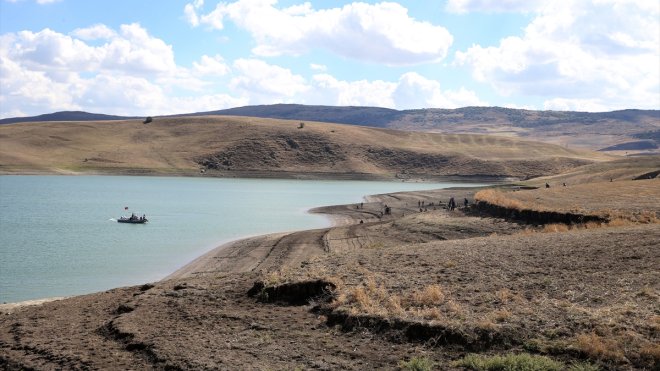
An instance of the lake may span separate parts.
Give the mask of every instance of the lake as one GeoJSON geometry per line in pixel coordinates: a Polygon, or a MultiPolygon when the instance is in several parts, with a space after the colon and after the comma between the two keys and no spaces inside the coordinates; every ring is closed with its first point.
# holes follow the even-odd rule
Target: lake
{"type": "Polygon", "coordinates": [[[76,295],[159,280],[206,252],[223,243],[243,237],[285,231],[326,227],[331,223],[326,216],[306,213],[312,207],[360,202],[365,195],[404,191],[475,185],[456,183],[420,183],[357,181],[332,181],[110,176],[0,176],[0,302],[13,302],[48,297],[76,295]],[[132,213],[148,215],[149,223],[144,225],[119,224],[116,218],[132,213]]]}

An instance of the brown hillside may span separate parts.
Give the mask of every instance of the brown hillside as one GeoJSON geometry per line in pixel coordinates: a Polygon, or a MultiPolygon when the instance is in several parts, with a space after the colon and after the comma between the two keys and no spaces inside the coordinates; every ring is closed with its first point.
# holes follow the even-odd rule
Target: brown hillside
{"type": "Polygon", "coordinates": [[[223,176],[300,176],[335,177],[346,176],[361,177],[404,178],[456,176],[500,176],[524,178],[558,173],[590,162],[608,160],[612,157],[593,152],[569,149],[553,145],[485,135],[438,134],[400,131],[312,122],[305,122],[303,129],[298,121],[237,117],[204,116],[195,117],[159,118],[146,125],[138,120],[82,122],[51,122],[5,125],[0,128],[0,172],[7,173],[44,172],[73,173],[183,174],[190,175],[204,171],[208,174],[223,176]]]}
{"type": "Polygon", "coordinates": [[[628,157],[606,162],[601,162],[578,167],[561,174],[534,179],[528,183],[538,186],[543,186],[546,182],[552,185],[561,185],[564,183],[571,185],[586,183],[593,183],[623,180],[639,180],[657,178],[660,176],[660,155],[650,156],[628,157]]]}

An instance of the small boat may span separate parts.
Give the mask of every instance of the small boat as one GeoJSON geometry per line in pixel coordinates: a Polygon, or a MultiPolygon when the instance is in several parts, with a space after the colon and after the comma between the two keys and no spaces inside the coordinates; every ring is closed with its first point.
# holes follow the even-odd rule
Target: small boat
{"type": "Polygon", "coordinates": [[[148,222],[148,220],[145,216],[141,217],[139,217],[133,214],[129,217],[123,217],[123,216],[116,220],[119,223],[142,224],[144,224],[148,222]]]}

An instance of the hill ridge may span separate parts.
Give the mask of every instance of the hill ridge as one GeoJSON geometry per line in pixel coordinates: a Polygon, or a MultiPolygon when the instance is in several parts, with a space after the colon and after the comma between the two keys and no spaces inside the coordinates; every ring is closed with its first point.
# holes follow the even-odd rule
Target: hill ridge
{"type": "MultiPolygon", "coordinates": [[[[452,109],[433,108],[402,110],[378,107],[305,105],[299,104],[274,104],[237,107],[219,110],[163,116],[159,118],[202,116],[235,116],[325,122],[412,131],[454,133],[492,134],[522,138],[566,146],[609,151],[633,151],[637,153],[653,154],[660,145],[660,110],[625,109],[607,112],[543,111],[496,107],[467,107],[452,109]],[[623,147],[618,145],[628,143],[623,147]]],[[[65,111],[31,117],[1,119],[0,124],[35,121],[85,121],[134,119],[134,117],[95,114],[78,111],[65,111]]]]}

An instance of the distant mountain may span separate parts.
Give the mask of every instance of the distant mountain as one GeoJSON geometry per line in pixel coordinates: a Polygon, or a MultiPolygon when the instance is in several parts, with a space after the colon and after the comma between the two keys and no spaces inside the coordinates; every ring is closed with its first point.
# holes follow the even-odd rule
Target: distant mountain
{"type": "MultiPolygon", "coordinates": [[[[616,150],[616,145],[643,138],[660,145],[660,140],[657,135],[660,124],[660,111],[632,109],[608,112],[539,111],[493,107],[467,107],[455,109],[434,109],[400,110],[372,107],[354,107],[312,106],[293,104],[277,104],[271,105],[250,106],[214,111],[194,113],[185,116],[226,115],[328,122],[412,131],[491,134],[519,137],[567,146],[595,149],[616,150]]],[[[638,150],[643,151],[651,150],[651,145],[638,150]]]]}
{"type": "Polygon", "coordinates": [[[291,104],[275,104],[273,105],[267,105],[247,106],[214,111],[202,112],[179,115],[177,116],[202,116],[209,115],[238,116],[268,118],[296,120],[327,122],[376,127],[387,127],[390,123],[395,121],[406,115],[406,111],[375,107],[349,106],[322,106],[291,104]]]}
{"type": "Polygon", "coordinates": [[[437,128],[451,124],[459,124],[469,122],[505,122],[513,126],[522,127],[534,127],[569,123],[596,124],[608,120],[613,120],[631,122],[641,122],[649,119],[660,120],[660,110],[638,110],[634,109],[606,112],[542,111],[503,108],[499,107],[467,107],[455,109],[434,109],[398,110],[375,107],[347,106],[320,106],[293,104],[275,104],[271,105],[247,106],[221,110],[185,114],[180,116],[226,115],[329,122],[377,127],[396,128],[406,128],[412,124],[421,124],[426,128],[437,128]]]}
{"type": "Polygon", "coordinates": [[[91,121],[114,120],[119,120],[134,119],[138,117],[119,116],[102,114],[92,113],[81,111],[62,111],[58,112],[28,117],[19,117],[0,119],[0,124],[8,124],[26,122],[62,121],[91,121]]]}
{"type": "MultiPolygon", "coordinates": [[[[398,110],[377,107],[339,106],[321,106],[290,104],[275,104],[239,107],[229,109],[165,116],[171,117],[206,116],[210,115],[251,117],[326,122],[413,131],[488,134],[503,135],[547,142],[564,146],[588,148],[595,150],[618,150],[617,145],[643,139],[660,146],[660,139],[657,134],[660,127],[660,111],[632,109],[608,112],[539,111],[493,107],[467,107],[455,109],[432,109],[398,110]]],[[[0,120],[0,124],[33,121],[85,121],[130,119],[135,117],[112,116],[82,112],[59,112],[51,114],[31,117],[0,120]]],[[[641,146],[638,151],[650,151],[652,146],[641,146]]]]}

